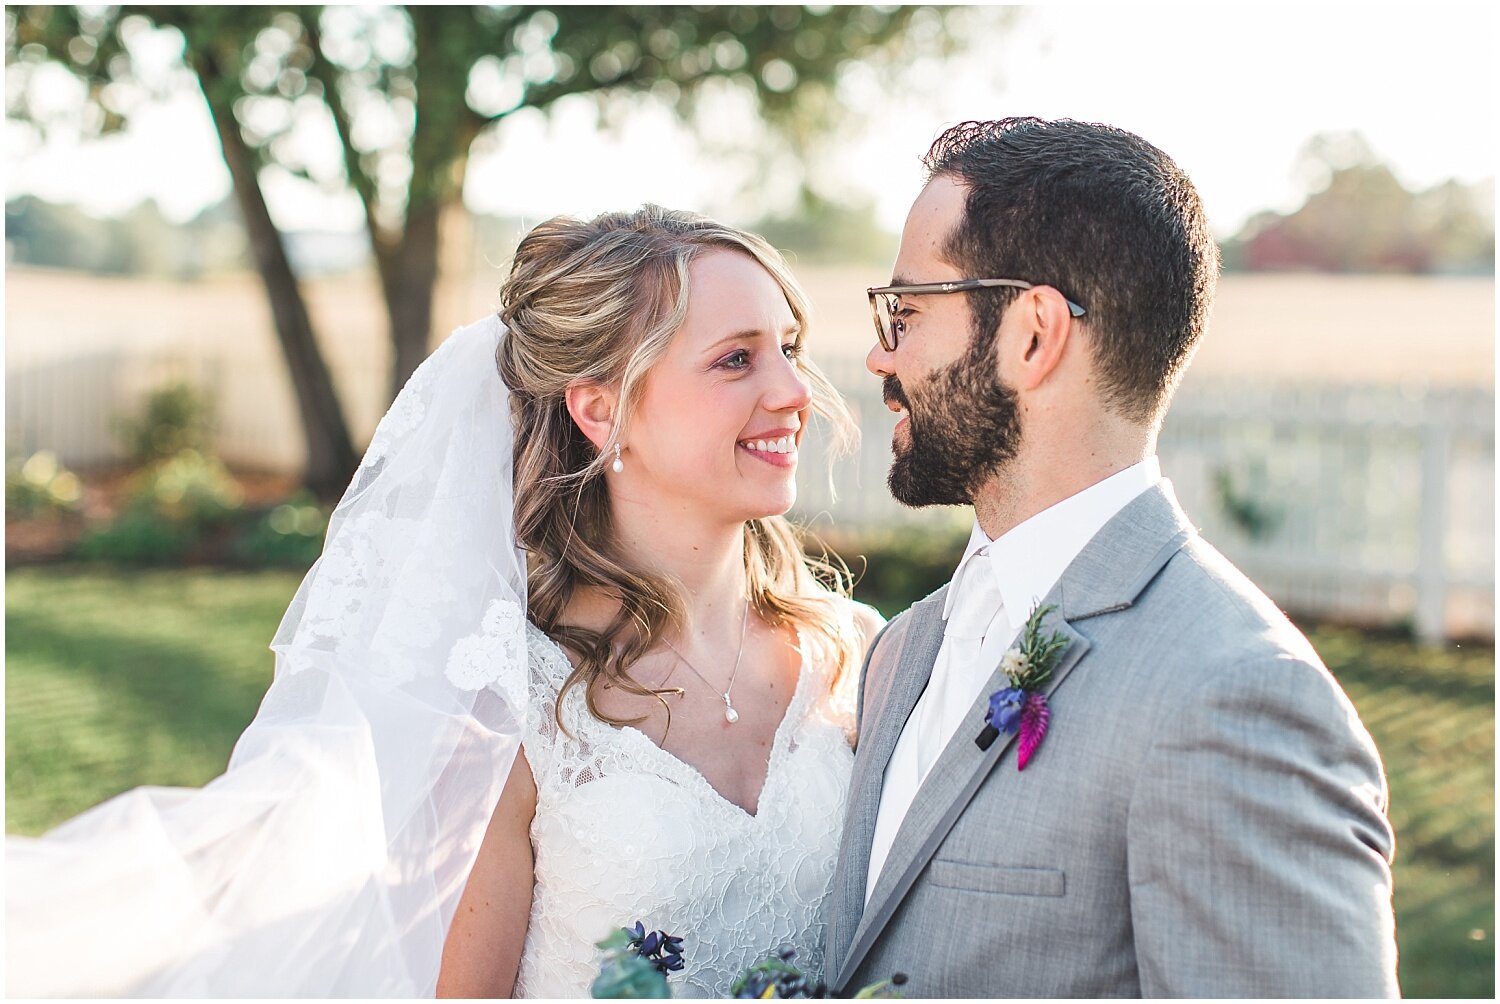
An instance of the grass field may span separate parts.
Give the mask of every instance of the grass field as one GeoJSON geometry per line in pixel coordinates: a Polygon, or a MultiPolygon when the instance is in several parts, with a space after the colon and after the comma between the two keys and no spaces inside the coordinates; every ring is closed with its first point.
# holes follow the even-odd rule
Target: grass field
{"type": "MultiPolygon", "coordinates": [[[[6,574],[6,831],[36,834],[111,795],[140,784],[201,785],[222,770],[236,736],[252,716],[272,673],[267,644],[299,578],[293,574],[195,571],[111,573],[65,568],[32,568],[6,574]]],[[[1333,628],[1312,629],[1312,640],[1353,700],[1384,755],[1391,786],[1391,817],[1397,831],[1396,902],[1403,991],[1410,997],[1493,997],[1494,988],[1494,650],[1488,646],[1427,650],[1402,640],[1333,628]]]]}

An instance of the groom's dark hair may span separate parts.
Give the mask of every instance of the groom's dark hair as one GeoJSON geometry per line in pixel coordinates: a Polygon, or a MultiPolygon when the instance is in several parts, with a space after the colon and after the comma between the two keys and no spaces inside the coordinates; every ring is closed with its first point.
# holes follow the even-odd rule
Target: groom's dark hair
{"type": "MultiPolygon", "coordinates": [[[[944,175],[964,183],[967,190],[965,215],[948,242],[947,257],[970,278],[1017,278],[1052,286],[1087,309],[1086,324],[1105,401],[1117,412],[1143,423],[1160,419],[1202,333],[1217,280],[1220,257],[1197,192],[1185,173],[1162,151],[1130,132],[1101,124],[1027,117],[960,123],[941,134],[923,159],[930,177],[944,175]]],[[[985,290],[970,296],[978,338],[992,338],[1004,308],[1019,294],[1014,290],[985,290]]]]}

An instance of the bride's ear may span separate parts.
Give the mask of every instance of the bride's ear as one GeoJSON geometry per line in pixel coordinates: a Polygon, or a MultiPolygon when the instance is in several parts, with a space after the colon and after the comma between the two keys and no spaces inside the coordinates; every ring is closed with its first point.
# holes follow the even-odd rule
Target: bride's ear
{"type": "Polygon", "coordinates": [[[565,401],[570,416],[583,433],[598,449],[603,450],[608,443],[614,427],[615,412],[618,404],[618,393],[616,388],[593,381],[579,379],[569,384],[565,391],[565,401]]]}

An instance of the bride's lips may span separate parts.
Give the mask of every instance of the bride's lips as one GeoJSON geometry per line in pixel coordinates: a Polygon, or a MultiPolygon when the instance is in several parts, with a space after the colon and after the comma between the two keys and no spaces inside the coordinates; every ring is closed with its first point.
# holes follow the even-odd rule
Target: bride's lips
{"type": "Polygon", "coordinates": [[[770,465],[786,469],[795,468],[798,456],[797,446],[799,429],[788,429],[772,430],[738,441],[737,447],[753,457],[770,465]]]}

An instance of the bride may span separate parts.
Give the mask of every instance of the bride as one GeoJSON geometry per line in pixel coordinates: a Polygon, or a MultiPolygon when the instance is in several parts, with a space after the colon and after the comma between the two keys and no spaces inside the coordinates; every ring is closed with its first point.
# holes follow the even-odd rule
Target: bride
{"type": "Polygon", "coordinates": [[[137,788],[34,841],[7,840],[7,990],[14,995],[585,996],[598,961],[594,943],[632,921],[682,937],[685,968],[668,979],[675,996],[725,996],[740,970],[786,945],[810,974],[821,972],[821,907],[830,887],[850,768],[851,682],[879,617],[823,584],[782,515],[793,503],[798,451],[814,411],[843,432],[851,424],[836,394],[803,354],[809,311],[779,255],[761,239],[703,218],[652,207],[584,222],[559,218],[536,227],[518,247],[498,316],[454,333],[419,370],[387,414],[276,637],[277,677],[222,776],[200,791],[137,788]]]}
{"type": "Polygon", "coordinates": [[[738,971],[785,942],[815,969],[821,954],[819,910],[831,879],[851,759],[842,722],[830,707],[833,682],[859,655],[849,604],[818,586],[782,516],[794,501],[797,452],[814,402],[839,417],[837,398],[802,357],[808,311],[779,257],[757,238],[700,219],[648,209],[638,214],[542,224],[522,242],[501,298],[507,333],[499,358],[516,417],[515,507],[518,536],[532,558],[529,595],[532,705],[525,735],[449,934],[438,992],[456,996],[578,996],[586,994],[600,937],[633,919],[683,937],[686,971],[672,978],[675,994],[726,996],[738,971]]]}

